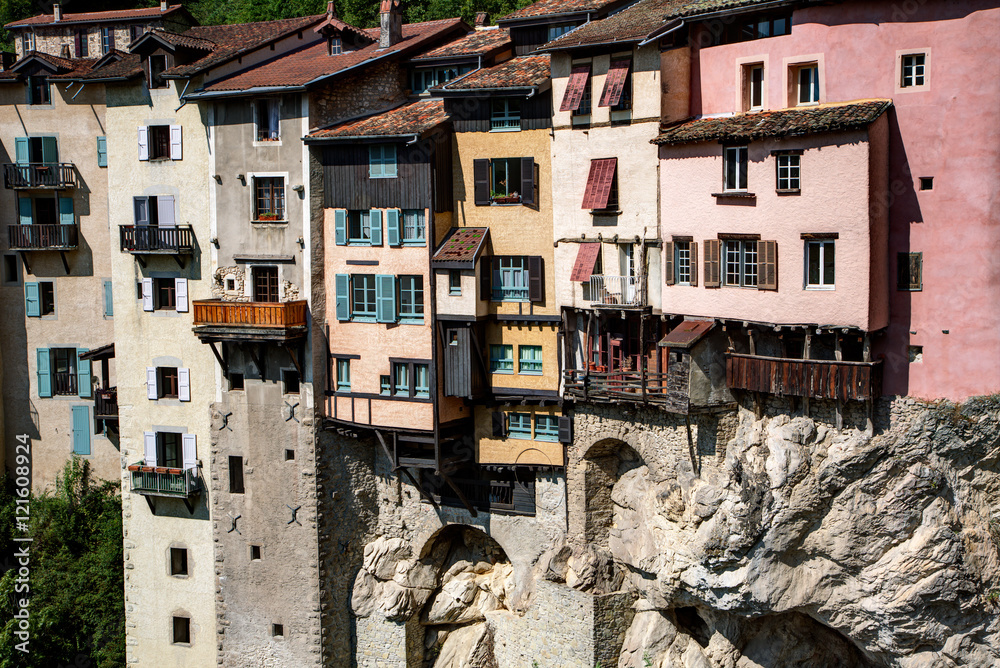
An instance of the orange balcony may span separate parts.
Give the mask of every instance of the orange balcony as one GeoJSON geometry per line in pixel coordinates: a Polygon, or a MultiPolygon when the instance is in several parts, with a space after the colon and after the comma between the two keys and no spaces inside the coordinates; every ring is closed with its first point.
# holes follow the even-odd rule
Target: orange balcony
{"type": "Polygon", "coordinates": [[[194,333],[205,343],[217,341],[241,341],[284,342],[306,337],[308,304],[305,300],[289,302],[236,302],[216,300],[193,301],[194,333]]]}

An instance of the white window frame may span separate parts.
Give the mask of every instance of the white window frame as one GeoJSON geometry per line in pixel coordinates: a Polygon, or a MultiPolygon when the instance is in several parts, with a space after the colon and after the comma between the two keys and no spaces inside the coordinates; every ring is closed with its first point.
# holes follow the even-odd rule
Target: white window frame
{"type": "Polygon", "coordinates": [[[836,241],[833,237],[823,239],[810,239],[805,241],[804,248],[804,289],[811,290],[835,290],[836,282],[836,241]],[[819,266],[819,283],[812,283],[810,280],[810,272],[811,248],[815,246],[819,248],[818,260],[819,266]],[[824,268],[826,255],[828,251],[827,246],[833,251],[834,263],[834,273],[833,282],[827,283],[824,268]]]}
{"type": "Polygon", "coordinates": [[[904,94],[930,91],[932,68],[932,53],[929,47],[923,48],[913,48],[896,51],[895,64],[895,75],[894,90],[895,94],[904,94]],[[923,56],[923,82],[919,84],[915,83],[907,84],[904,77],[906,57],[923,56]]]}
{"type": "Polygon", "coordinates": [[[685,241],[673,241],[674,249],[675,285],[691,285],[692,272],[696,270],[691,264],[691,244],[695,242],[685,241]]]}
{"type": "Polygon", "coordinates": [[[724,192],[746,192],[748,189],[748,173],[749,169],[748,148],[747,144],[742,146],[725,146],[723,149],[723,188],[724,192]],[[729,178],[729,166],[734,159],[737,166],[734,175],[735,181],[731,184],[729,178]]]}
{"type": "Polygon", "coordinates": [[[759,240],[727,239],[722,239],[721,249],[722,277],[724,287],[740,287],[757,289],[759,280],[758,272],[759,250],[759,240]],[[737,271],[729,272],[731,260],[737,264],[737,271]],[[737,276],[735,281],[729,277],[733,273],[737,276]],[[736,258],[732,259],[735,252],[736,258]]]}
{"type": "Polygon", "coordinates": [[[795,98],[796,106],[811,106],[818,105],[821,99],[820,86],[820,72],[818,63],[805,63],[795,67],[795,98]],[[807,73],[811,73],[808,77],[808,81],[803,83],[803,76],[807,73]]]}
{"type": "Polygon", "coordinates": [[[740,69],[741,86],[740,95],[740,108],[744,111],[749,112],[762,111],[766,105],[766,93],[767,89],[766,82],[766,64],[760,60],[751,60],[739,63],[740,69]],[[753,72],[760,69],[761,77],[758,86],[754,86],[753,72]],[[754,97],[755,87],[759,95],[759,104],[754,104],[754,97]]]}
{"type": "Polygon", "coordinates": [[[779,192],[801,192],[801,155],[794,153],[780,153],[775,156],[776,162],[776,190],[779,192]]]}

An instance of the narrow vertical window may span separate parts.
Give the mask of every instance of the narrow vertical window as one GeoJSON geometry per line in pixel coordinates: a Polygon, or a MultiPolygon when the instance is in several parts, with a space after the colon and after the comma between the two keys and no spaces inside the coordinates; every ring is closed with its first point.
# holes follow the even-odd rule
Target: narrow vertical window
{"type": "Polygon", "coordinates": [[[798,67],[797,74],[797,105],[803,105],[816,104],[820,102],[819,85],[819,72],[818,65],[813,64],[798,67]]]}
{"type": "Polygon", "coordinates": [[[174,616],[172,619],[172,642],[175,644],[190,644],[190,619],[186,617],[174,616]]]}
{"type": "Polygon", "coordinates": [[[759,110],[763,108],[763,94],[764,72],[763,64],[744,65],[744,110],[749,111],[759,110]]]}
{"type": "Polygon", "coordinates": [[[461,274],[460,270],[451,269],[453,270],[449,270],[449,295],[455,296],[459,296],[462,294],[461,283],[461,274]]]}
{"type": "Polygon", "coordinates": [[[243,457],[239,456],[228,456],[229,472],[229,489],[230,493],[239,494],[245,493],[243,469],[243,457]]]}
{"type": "Polygon", "coordinates": [[[426,398],[430,395],[429,380],[429,368],[427,364],[414,364],[414,396],[426,398]]]}
{"type": "Polygon", "coordinates": [[[336,392],[351,392],[351,380],[350,359],[336,359],[336,392]]]}
{"type": "Polygon", "coordinates": [[[806,254],[806,288],[811,289],[832,289],[835,285],[835,244],[834,240],[807,241],[806,254]]]}
{"type": "Polygon", "coordinates": [[[676,283],[680,285],[690,285],[692,268],[691,263],[691,242],[681,241],[674,242],[676,283]]]}
{"type": "Polygon", "coordinates": [[[748,147],[744,146],[738,147],[726,147],[724,150],[724,190],[729,191],[743,191],[747,190],[748,185],[748,147]]]}
{"type": "Polygon", "coordinates": [[[188,576],[188,556],[186,548],[170,548],[170,575],[175,576],[188,576]]]}
{"type": "Polygon", "coordinates": [[[101,36],[102,54],[106,55],[112,50],[114,49],[115,45],[114,39],[115,33],[114,28],[110,27],[101,28],[101,36]]]}
{"type": "Polygon", "coordinates": [[[408,322],[412,324],[423,323],[424,319],[423,277],[419,275],[399,276],[399,291],[400,295],[399,308],[400,322],[408,322]]]}
{"type": "Polygon", "coordinates": [[[397,174],[396,145],[390,144],[378,144],[369,147],[370,174],[370,178],[396,178],[397,174]]]}
{"type": "Polygon", "coordinates": [[[393,363],[393,393],[396,395],[409,395],[410,384],[409,377],[409,365],[405,363],[393,363]]]}

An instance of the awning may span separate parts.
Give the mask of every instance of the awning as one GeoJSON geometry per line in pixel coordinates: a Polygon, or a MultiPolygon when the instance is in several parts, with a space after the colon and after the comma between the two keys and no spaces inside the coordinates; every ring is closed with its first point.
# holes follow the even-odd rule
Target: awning
{"type": "Polygon", "coordinates": [[[685,320],[663,337],[658,344],[659,347],[679,348],[686,349],[691,347],[710,331],[714,325],[714,321],[696,320],[685,320]]]}
{"type": "Polygon", "coordinates": [[[617,158],[592,160],[582,207],[584,209],[603,209],[607,207],[616,168],[617,158]]]}
{"type": "Polygon", "coordinates": [[[115,357],[115,344],[111,343],[89,351],[80,355],[78,359],[85,360],[98,361],[110,359],[115,357]]]}
{"type": "Polygon", "coordinates": [[[599,242],[589,242],[580,244],[577,257],[571,275],[571,281],[576,282],[587,282],[593,273],[602,244],[599,242]]]}
{"type": "Polygon", "coordinates": [[[586,87],[589,81],[591,67],[589,65],[578,65],[573,67],[561,105],[560,111],[575,111],[579,109],[586,87]]]}
{"type": "Polygon", "coordinates": [[[631,64],[631,59],[620,59],[612,62],[605,81],[605,85],[599,105],[602,107],[610,107],[619,104],[627,77],[631,64]]]}

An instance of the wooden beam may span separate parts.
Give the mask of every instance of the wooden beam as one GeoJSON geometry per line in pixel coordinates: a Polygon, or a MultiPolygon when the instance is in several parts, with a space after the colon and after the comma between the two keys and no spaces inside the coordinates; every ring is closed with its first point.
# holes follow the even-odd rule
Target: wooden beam
{"type": "Polygon", "coordinates": [[[459,499],[468,510],[473,518],[479,516],[476,510],[470,503],[463,493],[446,473],[438,469],[437,474],[442,477],[449,486],[455,492],[459,499]]]}
{"type": "Polygon", "coordinates": [[[407,468],[396,466],[395,458],[391,454],[385,441],[380,431],[375,429],[375,433],[383,450],[390,462],[391,471],[396,472],[402,471],[416,488],[419,494],[433,506],[436,510],[440,510],[439,506],[430,495],[426,493],[407,468]]]}
{"type": "Polygon", "coordinates": [[[295,368],[299,374],[301,381],[304,381],[302,370],[296,353],[292,346],[286,343],[282,346],[288,353],[295,368]]]}
{"type": "Polygon", "coordinates": [[[66,274],[69,275],[70,273],[70,269],[66,255],[66,251],[60,251],[60,255],[66,274]]]}
{"type": "Polygon", "coordinates": [[[210,347],[220,366],[225,376],[228,376],[228,366],[216,347],[215,342],[209,342],[210,347]]]}

